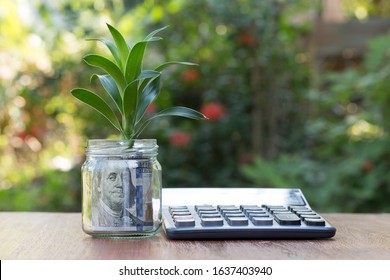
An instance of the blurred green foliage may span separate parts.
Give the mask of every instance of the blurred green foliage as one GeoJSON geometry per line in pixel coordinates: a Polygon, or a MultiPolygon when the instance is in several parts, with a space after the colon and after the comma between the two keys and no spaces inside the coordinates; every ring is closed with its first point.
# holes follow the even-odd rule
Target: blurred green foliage
{"type": "MultiPolygon", "coordinates": [[[[296,0],[259,1],[255,0],[228,1],[206,0],[191,1],[179,0],[153,0],[139,1],[105,0],[21,1],[1,0],[0,12],[0,210],[45,211],[80,211],[81,190],[80,167],[84,160],[84,146],[87,138],[114,138],[118,136],[105,119],[71,97],[70,88],[85,87],[101,90],[95,82],[88,80],[92,72],[81,59],[87,53],[106,53],[104,46],[84,39],[108,37],[106,22],[116,26],[131,42],[141,39],[152,30],[169,24],[159,45],[149,44],[145,64],[157,65],[164,61],[180,60],[198,63],[199,68],[170,68],[162,74],[162,92],[156,103],[148,109],[148,113],[174,105],[187,106],[201,111],[209,117],[209,121],[196,122],[184,119],[166,119],[153,122],[143,134],[143,138],[157,138],[159,145],[159,160],[163,166],[163,187],[300,187],[315,207],[322,211],[347,211],[356,212],[389,211],[390,179],[388,172],[390,159],[388,132],[390,124],[388,107],[390,100],[390,34],[372,40],[363,61],[353,68],[340,71],[327,69],[320,75],[321,81],[313,86],[311,74],[313,65],[305,40],[315,26],[312,17],[321,11],[320,1],[296,0]]],[[[386,1],[344,0],[345,13],[354,18],[390,14],[386,1]]]]}
{"type": "Polygon", "coordinates": [[[363,212],[390,211],[388,200],[390,196],[390,176],[388,172],[390,168],[390,141],[388,135],[390,127],[388,106],[390,105],[390,34],[373,39],[369,44],[369,49],[361,66],[357,69],[348,69],[340,73],[329,73],[326,77],[327,87],[312,94],[312,100],[318,105],[317,112],[307,121],[303,130],[307,136],[308,143],[304,150],[299,150],[289,154],[283,154],[275,160],[269,161],[263,158],[258,157],[253,165],[243,167],[242,170],[247,177],[261,184],[272,187],[292,184],[301,187],[310,199],[317,207],[331,211],[363,212]],[[323,117],[324,112],[328,112],[328,117],[323,117]]]}

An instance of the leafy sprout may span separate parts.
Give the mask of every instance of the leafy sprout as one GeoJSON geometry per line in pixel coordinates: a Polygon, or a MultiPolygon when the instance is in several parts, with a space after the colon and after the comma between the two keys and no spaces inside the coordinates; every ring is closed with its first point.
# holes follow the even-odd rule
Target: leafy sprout
{"type": "Polygon", "coordinates": [[[112,99],[114,106],[107,103],[100,95],[85,88],[76,88],[70,91],[73,96],[94,109],[105,117],[120,133],[123,139],[130,139],[137,138],[146,126],[153,120],[157,118],[175,116],[183,117],[198,120],[206,118],[203,114],[190,108],[180,106],[172,107],[163,110],[148,118],[144,118],[147,109],[156,99],[159,95],[160,89],[161,72],[167,67],[175,64],[193,66],[197,64],[186,62],[172,61],[161,64],[153,70],[143,70],[143,60],[146,47],[149,42],[158,41],[163,38],[154,36],[167,27],[163,27],[152,32],[141,41],[136,43],[133,47],[129,46],[121,33],[111,25],[106,24],[113,38],[113,42],[105,39],[91,39],[102,43],[107,46],[112,56],[113,60],[97,54],[87,54],[83,59],[89,65],[103,70],[106,74],[93,74],[91,78],[97,78],[100,82],[105,92],[112,99]]]}

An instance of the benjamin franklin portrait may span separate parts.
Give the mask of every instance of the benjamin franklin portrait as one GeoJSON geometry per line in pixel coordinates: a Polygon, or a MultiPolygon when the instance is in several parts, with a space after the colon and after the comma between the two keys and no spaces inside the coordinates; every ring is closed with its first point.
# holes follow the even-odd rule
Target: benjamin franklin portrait
{"type": "Polygon", "coordinates": [[[124,227],[133,226],[134,222],[130,215],[128,209],[131,209],[135,203],[135,188],[131,182],[130,171],[124,160],[103,160],[97,163],[93,180],[94,206],[92,210],[92,223],[94,226],[109,227],[124,227]]]}

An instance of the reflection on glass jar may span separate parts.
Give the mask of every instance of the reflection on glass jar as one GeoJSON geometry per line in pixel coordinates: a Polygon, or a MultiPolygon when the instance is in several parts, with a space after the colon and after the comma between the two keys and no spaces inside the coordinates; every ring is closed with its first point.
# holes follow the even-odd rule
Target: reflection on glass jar
{"type": "Polygon", "coordinates": [[[158,147],[155,139],[135,140],[131,142],[126,140],[89,140],[86,151],[87,158],[82,168],[83,194],[82,208],[83,224],[83,230],[88,234],[95,236],[120,237],[151,236],[158,232],[161,226],[161,167],[157,159],[157,153],[158,147]]]}

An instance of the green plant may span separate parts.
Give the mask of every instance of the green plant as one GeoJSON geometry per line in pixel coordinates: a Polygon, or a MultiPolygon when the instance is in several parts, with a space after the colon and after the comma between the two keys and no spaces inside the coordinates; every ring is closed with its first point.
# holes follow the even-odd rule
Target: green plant
{"type": "Polygon", "coordinates": [[[138,137],[145,127],[154,119],[163,117],[176,116],[184,117],[192,119],[203,119],[206,117],[199,112],[190,108],[179,106],[167,108],[152,116],[144,120],[143,118],[147,109],[159,95],[160,91],[160,86],[161,72],[168,66],[177,64],[194,66],[194,63],[172,61],[161,64],[153,70],[143,70],[143,63],[144,55],[147,43],[160,40],[163,38],[154,36],[167,27],[163,27],[152,32],[142,41],[137,42],[133,47],[129,46],[121,33],[111,25],[107,24],[109,30],[115,42],[104,39],[93,39],[101,42],[106,45],[114,59],[113,61],[103,56],[96,54],[91,54],[84,56],[84,61],[91,66],[100,68],[107,73],[103,75],[93,74],[91,78],[97,78],[115,105],[112,106],[97,94],[84,88],[76,88],[71,91],[73,96],[90,106],[104,116],[121,134],[122,138],[127,139],[132,139],[138,137]]]}

